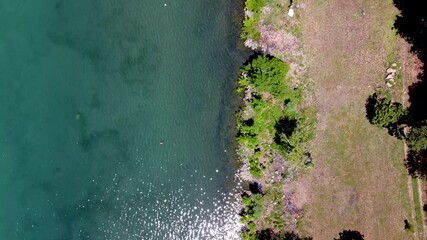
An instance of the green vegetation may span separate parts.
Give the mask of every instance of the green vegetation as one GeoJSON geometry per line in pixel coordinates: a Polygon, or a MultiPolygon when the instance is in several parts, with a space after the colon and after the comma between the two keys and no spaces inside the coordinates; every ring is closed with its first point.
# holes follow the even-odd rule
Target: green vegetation
{"type": "Polygon", "coordinates": [[[411,119],[411,113],[404,108],[402,104],[396,102],[392,102],[390,93],[386,91],[383,97],[380,93],[375,93],[368,98],[366,106],[367,116],[370,122],[378,127],[387,128],[390,134],[391,135],[401,139],[404,138],[411,151],[419,152],[427,149],[427,122],[413,122],[411,119]],[[403,127],[408,127],[408,132],[406,135],[403,131],[403,127]]]}
{"type": "Polygon", "coordinates": [[[407,136],[406,141],[411,150],[418,152],[427,149],[427,123],[424,123],[424,125],[412,127],[409,132],[407,136]]]}
{"type": "Polygon", "coordinates": [[[261,178],[274,176],[281,180],[272,183],[265,187],[263,195],[258,193],[242,197],[245,208],[241,219],[246,225],[246,230],[242,234],[242,239],[256,239],[260,229],[266,228],[275,230],[276,233],[282,233],[286,226],[286,215],[283,203],[282,180],[288,178],[287,172],[276,173],[270,168],[277,161],[281,162],[276,164],[289,164],[293,169],[304,168],[311,165],[310,155],[306,150],[305,143],[312,139],[314,135],[315,111],[310,108],[302,108],[301,104],[303,92],[302,88],[293,85],[287,77],[289,66],[279,59],[263,56],[258,56],[242,68],[237,91],[245,95],[244,105],[237,115],[237,139],[239,146],[238,153],[242,161],[248,165],[250,173],[254,178],[261,178]],[[273,210],[264,213],[265,206],[272,206],[273,210]]]}
{"type": "Polygon", "coordinates": [[[281,190],[282,185],[283,184],[279,182],[273,184],[265,195],[264,198],[265,196],[266,201],[273,203],[273,208],[270,215],[265,217],[265,222],[274,229],[278,229],[281,230],[286,228],[286,219],[287,221],[286,215],[283,211],[284,206],[283,203],[283,194],[281,190]]]}
{"type": "MultiPolygon", "coordinates": [[[[241,235],[242,239],[304,239],[293,233],[292,228],[288,228],[287,223],[294,221],[298,215],[298,209],[288,214],[284,200],[284,181],[293,177],[296,172],[311,166],[311,158],[306,149],[306,143],[314,137],[314,126],[316,118],[316,111],[308,106],[302,107],[303,95],[307,90],[303,84],[295,84],[295,78],[288,78],[287,75],[290,69],[289,65],[278,58],[260,55],[255,57],[241,69],[241,74],[238,80],[237,92],[244,95],[244,104],[236,115],[238,132],[236,139],[239,146],[238,155],[250,174],[247,179],[263,185],[262,193],[255,193],[244,195],[242,201],[244,205],[241,220],[245,227],[241,235]]],[[[292,3],[272,0],[245,0],[245,15],[241,35],[242,39],[257,42],[261,39],[260,27],[261,23],[275,29],[283,29],[275,25],[282,17],[292,3]],[[268,15],[262,10],[269,4],[269,10],[268,15]]],[[[297,26],[291,30],[297,34],[301,34],[301,28],[297,26]]]]}
{"type": "Polygon", "coordinates": [[[245,66],[242,71],[244,76],[239,79],[239,87],[244,88],[251,84],[259,93],[266,92],[271,93],[276,99],[281,100],[290,94],[290,88],[285,81],[285,78],[289,70],[289,66],[280,60],[276,58],[269,58],[264,56],[260,56],[245,66]]]}
{"type": "Polygon", "coordinates": [[[258,193],[257,194],[247,195],[246,195],[242,197],[242,201],[244,205],[244,211],[241,218],[242,223],[246,224],[247,228],[247,230],[242,234],[242,238],[245,239],[257,239],[253,237],[255,237],[257,232],[256,221],[259,219],[263,212],[263,205],[264,199],[262,195],[258,193]]]}
{"type": "Polygon", "coordinates": [[[301,26],[299,25],[295,25],[292,29],[291,31],[292,35],[297,36],[301,35],[302,31],[301,26]]]}
{"type": "Polygon", "coordinates": [[[311,108],[299,109],[298,107],[302,97],[302,89],[291,86],[291,82],[286,79],[286,75],[289,70],[289,66],[276,58],[270,58],[263,56],[259,56],[243,68],[239,83],[238,93],[245,92],[245,106],[237,115],[237,123],[238,133],[237,140],[240,146],[239,154],[243,160],[249,163],[251,174],[255,177],[261,177],[263,169],[272,163],[274,155],[279,154],[288,162],[295,166],[308,165],[311,163],[302,143],[306,142],[313,138],[313,131],[315,116],[315,112],[311,108]]]}
{"type": "Polygon", "coordinates": [[[379,127],[389,127],[397,124],[406,116],[406,112],[401,103],[391,102],[391,97],[387,96],[386,97],[382,97],[377,94],[373,94],[368,100],[369,107],[368,112],[368,118],[371,123],[379,127]]]}
{"type": "Polygon", "coordinates": [[[422,208],[420,200],[420,195],[419,190],[418,181],[416,178],[412,178],[412,183],[413,195],[415,207],[415,217],[417,224],[418,232],[420,239],[423,239],[423,227],[422,212],[422,208]]]}
{"type": "Polygon", "coordinates": [[[260,38],[260,33],[258,29],[259,25],[260,17],[262,9],[267,4],[267,0],[246,0],[245,3],[245,11],[246,13],[242,28],[241,37],[242,39],[246,39],[259,40],[260,38]]]}

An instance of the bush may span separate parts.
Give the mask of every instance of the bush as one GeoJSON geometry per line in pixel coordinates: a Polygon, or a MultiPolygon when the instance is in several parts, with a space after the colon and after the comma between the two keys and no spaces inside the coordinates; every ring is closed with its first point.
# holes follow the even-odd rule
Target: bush
{"type": "Polygon", "coordinates": [[[393,103],[389,97],[386,98],[378,96],[378,94],[374,94],[369,97],[366,105],[367,117],[371,124],[373,124],[378,127],[394,128],[397,125],[402,122],[407,115],[406,111],[403,106],[399,103],[393,103]]]}
{"type": "Polygon", "coordinates": [[[268,165],[265,160],[271,161],[273,154],[280,153],[284,159],[295,166],[308,166],[306,163],[305,148],[302,144],[312,139],[314,135],[314,125],[316,117],[316,113],[312,108],[298,109],[302,96],[302,89],[292,87],[286,76],[289,70],[289,66],[277,58],[272,58],[265,56],[258,56],[242,68],[238,91],[242,92],[250,88],[251,98],[245,101],[246,105],[237,116],[237,126],[238,130],[237,141],[243,150],[239,151],[240,157],[249,164],[249,168],[251,175],[258,178],[262,176],[262,172],[264,168],[264,164],[268,165]]]}
{"type": "Polygon", "coordinates": [[[260,162],[255,158],[251,158],[249,161],[249,168],[251,175],[257,178],[261,177],[262,171],[260,166],[260,162]]]}
{"type": "Polygon", "coordinates": [[[246,0],[245,3],[245,10],[250,12],[250,16],[246,15],[244,21],[243,20],[243,25],[241,33],[241,38],[245,40],[248,39],[256,40],[256,41],[260,39],[260,33],[258,29],[258,27],[260,19],[261,12],[263,7],[266,6],[267,2],[266,0],[246,0]]]}
{"type": "Polygon", "coordinates": [[[412,152],[419,152],[427,149],[427,121],[417,122],[411,121],[407,110],[399,103],[393,103],[389,96],[382,97],[377,94],[373,94],[368,99],[366,105],[367,117],[370,122],[378,127],[384,127],[388,129],[390,135],[400,138],[398,139],[405,137],[405,140],[412,152]],[[404,136],[403,126],[408,126],[410,130],[408,134],[404,136]]]}
{"type": "Polygon", "coordinates": [[[244,205],[244,213],[242,217],[244,217],[244,222],[247,222],[254,221],[258,220],[261,215],[263,211],[263,203],[264,199],[262,194],[258,193],[257,194],[247,195],[246,195],[242,197],[242,201],[244,205]]]}
{"type": "Polygon", "coordinates": [[[257,231],[256,222],[261,216],[263,212],[263,210],[264,198],[262,194],[258,193],[250,195],[246,195],[242,197],[242,201],[244,205],[244,211],[241,217],[241,221],[246,224],[247,229],[241,234],[241,238],[244,239],[257,239],[256,236],[257,231]]]}
{"type": "Polygon", "coordinates": [[[246,75],[247,81],[254,86],[259,95],[264,92],[270,93],[277,99],[284,100],[285,96],[289,95],[293,95],[292,90],[287,84],[286,86],[285,79],[290,67],[282,61],[276,58],[269,58],[265,56],[260,56],[255,59],[244,67],[242,72],[246,75]]]}
{"type": "Polygon", "coordinates": [[[410,130],[406,139],[406,141],[410,149],[414,151],[419,152],[423,150],[427,150],[427,125],[421,125],[423,126],[412,127],[410,130]]]}
{"type": "Polygon", "coordinates": [[[242,29],[241,36],[242,39],[246,39],[259,40],[261,36],[260,33],[257,28],[258,28],[259,20],[258,18],[250,17],[245,17],[244,22],[243,20],[243,25],[242,29]]]}

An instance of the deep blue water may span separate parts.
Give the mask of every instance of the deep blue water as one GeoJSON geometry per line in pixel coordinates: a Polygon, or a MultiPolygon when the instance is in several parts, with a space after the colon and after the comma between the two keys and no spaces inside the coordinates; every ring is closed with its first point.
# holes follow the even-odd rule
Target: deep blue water
{"type": "Polygon", "coordinates": [[[235,1],[229,0],[123,0],[1,0],[0,6],[0,240],[143,239],[235,239],[239,229],[238,208],[234,195],[238,185],[234,179],[235,164],[232,155],[232,105],[234,82],[243,54],[237,50],[238,32],[234,15],[235,1]]]}

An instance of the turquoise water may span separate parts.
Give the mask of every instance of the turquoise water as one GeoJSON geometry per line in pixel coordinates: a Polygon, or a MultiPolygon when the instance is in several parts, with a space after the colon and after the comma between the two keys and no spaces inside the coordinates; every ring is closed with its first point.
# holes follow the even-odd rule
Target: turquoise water
{"type": "Polygon", "coordinates": [[[233,83],[243,56],[237,49],[238,31],[234,18],[235,1],[227,0],[206,1],[162,0],[46,0],[30,1],[2,0],[0,6],[0,240],[137,239],[235,239],[239,228],[235,197],[238,186],[233,176],[236,168],[231,152],[233,83]]]}

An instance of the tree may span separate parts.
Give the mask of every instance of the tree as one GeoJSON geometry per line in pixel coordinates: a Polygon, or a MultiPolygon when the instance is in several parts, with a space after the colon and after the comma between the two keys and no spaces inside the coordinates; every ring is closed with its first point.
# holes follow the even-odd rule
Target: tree
{"type": "Polygon", "coordinates": [[[374,94],[369,97],[366,105],[367,117],[370,122],[378,127],[384,127],[390,129],[394,129],[400,124],[407,114],[402,104],[398,103],[392,102],[390,98],[386,97],[381,97],[376,94],[374,94]]]}
{"type": "Polygon", "coordinates": [[[259,94],[266,92],[274,96],[278,100],[283,101],[286,95],[289,98],[296,94],[293,90],[287,83],[286,76],[290,68],[288,65],[279,59],[265,56],[259,56],[254,59],[242,69],[242,71],[246,77],[245,77],[239,81],[239,85],[246,85],[247,83],[251,84],[255,91],[259,94]]]}
{"type": "Polygon", "coordinates": [[[427,150],[427,126],[425,122],[423,125],[411,128],[409,133],[408,133],[406,141],[411,150],[418,152],[419,152],[423,150],[427,150]]]}

